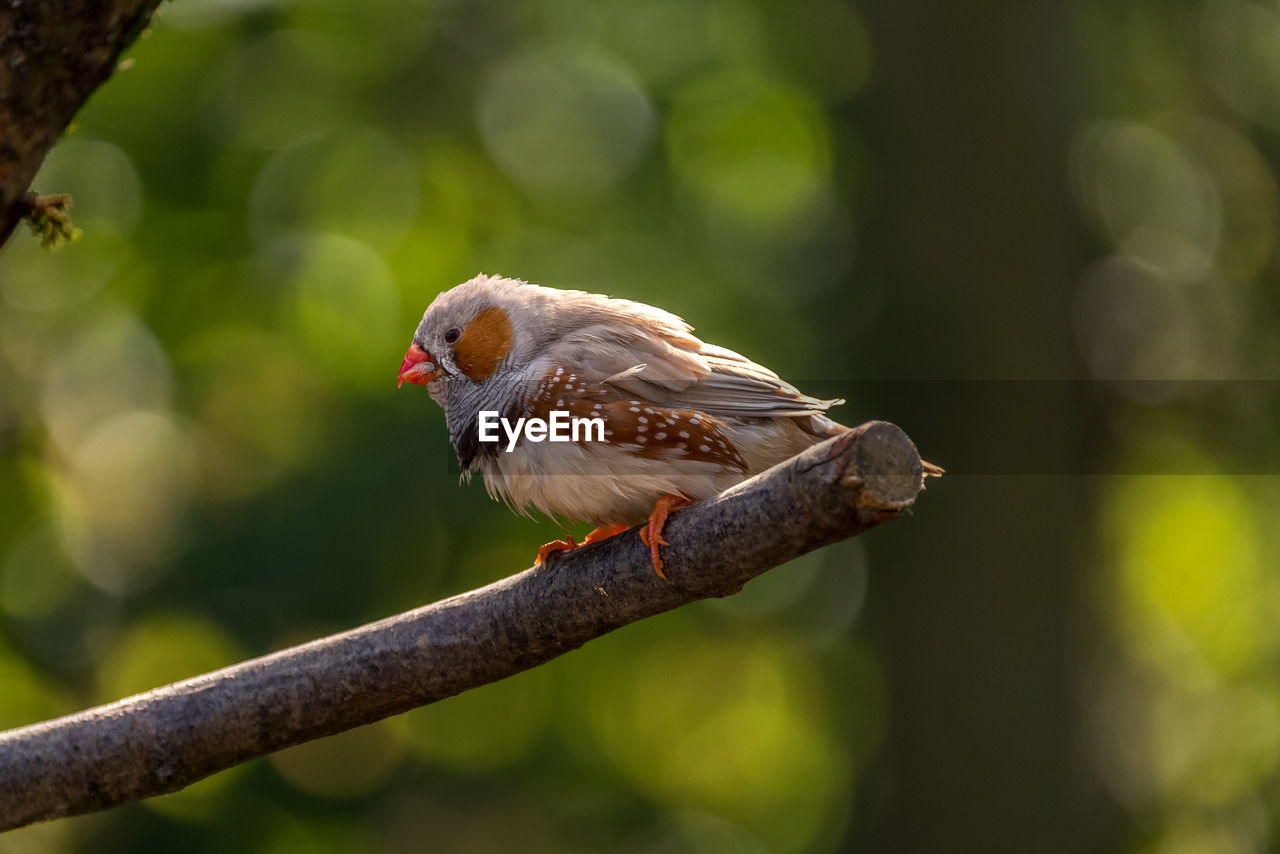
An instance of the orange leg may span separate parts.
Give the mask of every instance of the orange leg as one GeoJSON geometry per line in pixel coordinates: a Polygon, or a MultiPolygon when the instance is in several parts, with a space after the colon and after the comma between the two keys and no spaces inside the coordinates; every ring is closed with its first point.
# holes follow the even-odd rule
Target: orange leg
{"type": "Polygon", "coordinates": [[[631,526],[619,524],[599,527],[588,533],[584,541],[584,545],[598,542],[626,531],[631,526]]]}
{"type": "Polygon", "coordinates": [[[582,544],[578,544],[570,535],[566,535],[564,539],[555,540],[540,547],[536,558],[535,565],[540,565],[545,563],[550,554],[561,551],[570,551],[585,545],[597,542],[628,530],[630,526],[624,525],[612,525],[596,528],[589,533],[582,544]]]}
{"type": "Polygon", "coordinates": [[[680,495],[665,494],[658,499],[649,517],[648,523],[639,530],[641,540],[649,547],[652,566],[659,577],[667,579],[662,571],[664,564],[661,558],[659,547],[670,544],[662,538],[662,531],[668,517],[672,511],[691,504],[695,501],[680,495]]]}
{"type": "Polygon", "coordinates": [[[570,551],[578,547],[578,545],[571,536],[566,534],[565,538],[552,541],[541,546],[538,551],[535,565],[539,565],[544,564],[550,554],[560,551],[570,551]]]}

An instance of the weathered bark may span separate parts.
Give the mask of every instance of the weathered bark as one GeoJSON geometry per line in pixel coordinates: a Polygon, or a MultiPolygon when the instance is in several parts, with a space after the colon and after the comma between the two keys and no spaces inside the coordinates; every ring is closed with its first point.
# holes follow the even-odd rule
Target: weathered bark
{"type": "Polygon", "coordinates": [[[893,519],[913,504],[922,481],[922,464],[911,440],[893,424],[871,421],[842,436],[824,442],[715,498],[674,513],[665,530],[666,582],[654,573],[640,538],[631,531],[574,552],[554,555],[545,567],[529,569],[485,587],[410,612],[78,714],[0,734],[0,831],[47,818],[84,813],[176,790],[217,771],[282,748],[372,722],[526,670],[622,626],[699,599],[734,594],[750,579],[799,555],[893,519]]]}
{"type": "Polygon", "coordinates": [[[146,26],[160,0],[6,0],[0,4],[0,246],[7,240],[20,220],[36,211],[34,196],[27,192],[42,162],[84,102],[115,69],[121,53],[146,26]]]}

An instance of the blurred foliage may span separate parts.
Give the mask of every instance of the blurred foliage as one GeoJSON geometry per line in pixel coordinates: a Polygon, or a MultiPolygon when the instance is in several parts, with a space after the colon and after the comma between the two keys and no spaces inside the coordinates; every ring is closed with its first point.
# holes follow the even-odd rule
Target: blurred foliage
{"type": "MultiPolygon", "coordinates": [[[[25,232],[11,239],[0,259],[0,727],[22,725],[161,684],[483,584],[525,565],[556,526],[517,518],[458,482],[439,412],[418,389],[395,393],[392,376],[420,312],[438,291],[482,271],[641,299],[688,317],[708,339],[745,352],[805,386],[893,375],[863,338],[909,292],[859,256],[859,238],[882,217],[886,178],[867,140],[887,135],[867,103],[879,88],[877,38],[859,8],[831,0],[522,0],[518,3],[307,0],[180,0],[162,12],[48,159],[33,189],[72,194],[81,240],[51,253],[25,232]]],[[[1091,600],[1059,604],[1096,618],[1101,637],[1076,669],[1074,753],[1113,804],[1118,851],[1251,852],[1275,848],[1280,759],[1280,600],[1275,479],[1242,475],[1234,439],[1204,441],[1216,413],[1187,381],[1274,380],[1280,27],[1275,7],[1250,1],[1071,3],[1073,71],[1025,54],[1000,72],[1012,85],[1035,71],[1070,74],[1079,112],[1067,156],[1046,159],[1096,243],[1094,263],[1062,268],[1076,349],[1061,360],[1108,388],[1109,456],[1125,471],[1184,463],[1198,475],[1106,477],[1093,517],[1097,548],[1080,559],[1091,600]]],[[[491,851],[830,852],[848,842],[866,778],[881,802],[895,775],[883,744],[895,718],[880,654],[858,629],[872,563],[856,541],[831,547],[753,583],[739,596],[652,619],[523,675],[359,731],[297,747],[141,805],[0,836],[0,854],[130,850],[305,852],[491,851]]],[[[964,375],[961,357],[923,335],[912,346],[933,377],[964,375]]],[[[986,561],[985,532],[971,525],[949,574],[986,561]]],[[[980,157],[1000,163],[1007,129],[979,126],[980,157]]],[[[948,38],[946,17],[916,14],[922,41],[948,38]]],[[[1021,38],[994,28],[967,48],[977,56],[1021,38]]],[[[1236,396],[1237,418],[1262,418],[1267,408],[1236,396]]],[[[943,650],[953,639],[920,624],[927,643],[943,650]]],[[[1070,424],[1054,422],[1048,440],[1070,444],[1070,424]]],[[[853,404],[843,418],[894,417],[853,404]]],[[[923,290],[945,308],[948,282],[923,290]]],[[[912,246],[948,239],[921,231],[912,246]]]]}
{"type": "Polygon", "coordinates": [[[1273,6],[1233,0],[1193,4],[1134,3],[1110,9],[1096,3],[1080,20],[1102,114],[1078,129],[1070,170],[1082,212],[1112,253],[1084,274],[1077,297],[1076,324],[1081,350],[1095,378],[1172,381],[1114,386],[1136,405],[1117,409],[1118,452],[1149,472],[1156,457],[1194,476],[1126,476],[1109,480],[1100,512],[1101,542],[1108,560],[1094,587],[1098,608],[1112,619],[1121,654],[1091,670],[1086,729],[1099,774],[1134,820],[1128,838],[1134,849],[1155,852],[1252,852],[1276,848],[1275,792],[1280,781],[1280,574],[1280,544],[1269,521],[1279,509],[1273,468],[1247,454],[1253,432],[1274,446],[1275,424],[1258,407],[1259,380],[1275,380],[1277,194],[1276,81],[1280,16],[1273,6]],[[1235,388],[1215,401],[1204,385],[1185,380],[1213,380],[1235,388]],[[1159,404],[1180,401],[1192,404],[1175,410],[1159,404]]]}

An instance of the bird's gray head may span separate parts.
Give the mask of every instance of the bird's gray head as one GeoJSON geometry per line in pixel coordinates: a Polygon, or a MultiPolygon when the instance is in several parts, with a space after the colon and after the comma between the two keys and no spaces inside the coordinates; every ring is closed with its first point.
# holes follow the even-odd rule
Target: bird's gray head
{"type": "Polygon", "coordinates": [[[402,364],[399,381],[424,385],[438,401],[459,387],[488,382],[503,367],[528,361],[537,345],[521,320],[537,314],[536,307],[527,304],[539,301],[536,292],[544,289],[520,281],[493,276],[480,275],[437,296],[425,312],[402,364]]]}

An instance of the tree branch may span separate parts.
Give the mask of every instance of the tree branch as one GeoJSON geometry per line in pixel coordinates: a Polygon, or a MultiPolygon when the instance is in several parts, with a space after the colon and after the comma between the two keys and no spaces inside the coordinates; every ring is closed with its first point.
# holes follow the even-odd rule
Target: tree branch
{"type": "Polygon", "coordinates": [[[39,212],[39,199],[27,191],[43,160],[87,98],[114,72],[119,56],[144,28],[161,0],[8,0],[0,5],[0,246],[4,243],[22,218],[39,212]]]}
{"type": "Polygon", "coordinates": [[[829,440],[716,497],[673,514],[665,531],[666,582],[656,577],[640,539],[632,531],[576,551],[553,556],[545,567],[530,569],[478,589],[400,615],[60,719],[0,733],[0,830],[54,817],[84,813],[175,790],[230,766],[289,746],[366,724],[529,669],[629,623],[704,598],[734,594],[750,579],[790,559],[892,519],[912,505],[922,485],[922,463],[913,443],[899,428],[886,422],[870,422],[829,440]]]}

